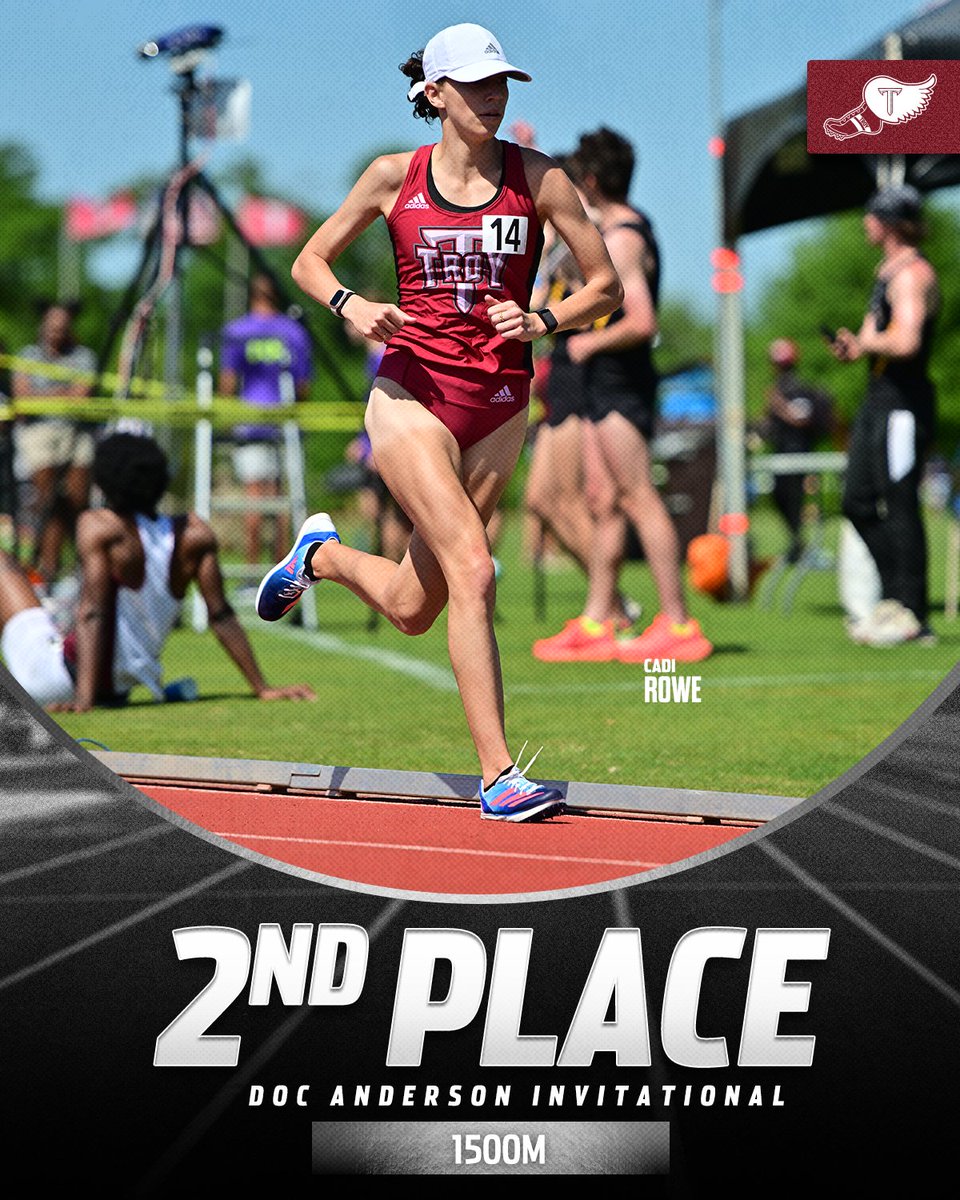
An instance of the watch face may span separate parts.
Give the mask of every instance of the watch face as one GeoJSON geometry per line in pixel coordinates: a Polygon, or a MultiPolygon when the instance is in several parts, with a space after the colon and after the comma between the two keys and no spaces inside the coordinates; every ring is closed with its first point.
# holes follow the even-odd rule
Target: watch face
{"type": "Polygon", "coordinates": [[[338,289],[331,298],[330,305],[332,309],[336,310],[346,294],[346,289],[338,289]]]}
{"type": "Polygon", "coordinates": [[[542,309],[537,312],[543,321],[547,332],[551,333],[558,327],[558,320],[549,309],[542,309]]]}

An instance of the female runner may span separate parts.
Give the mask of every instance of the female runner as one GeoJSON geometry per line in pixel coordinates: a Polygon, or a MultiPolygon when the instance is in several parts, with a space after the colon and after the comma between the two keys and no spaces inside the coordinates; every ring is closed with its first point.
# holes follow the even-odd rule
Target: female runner
{"type": "Polygon", "coordinates": [[[502,676],[493,626],[495,579],[486,526],[516,464],[525,437],[532,359],[528,343],[555,330],[582,326],[615,310],[623,294],[604,244],[566,175],[549,157],[497,139],[508,97],[508,77],[529,82],[530,76],[510,65],[490,31],[468,23],[444,29],[400,69],[413,80],[414,116],[441,120],[440,142],[411,152],[379,157],[368,167],[338,210],[315,233],[294,263],[293,278],[310,296],[386,347],[368,403],[365,422],[379,473],[415,526],[409,548],[400,564],[341,545],[329,516],[320,514],[306,521],[289,556],[264,578],[257,596],[258,615],[276,621],[315,581],[330,580],[344,585],[407,634],[423,634],[448,603],[448,650],[481,768],[481,814],[488,818],[513,821],[541,819],[563,810],[562,794],[527,779],[506,748],[502,676]],[[339,254],[379,216],[384,216],[393,241],[398,273],[398,304],[374,303],[346,289],[331,269],[339,254]],[[527,311],[546,220],[570,247],[584,280],[583,287],[550,310],[527,311]]]}

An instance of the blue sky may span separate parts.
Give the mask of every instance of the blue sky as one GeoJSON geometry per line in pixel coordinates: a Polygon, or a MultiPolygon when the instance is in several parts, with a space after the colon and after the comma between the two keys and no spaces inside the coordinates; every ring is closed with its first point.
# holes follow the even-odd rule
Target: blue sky
{"type": "MultiPolygon", "coordinates": [[[[16,0],[5,5],[0,54],[0,138],[29,144],[41,168],[41,193],[58,201],[71,194],[105,195],[137,174],[166,170],[176,155],[176,112],[167,60],[140,61],[133,51],[143,41],[194,21],[224,25],[228,36],[210,64],[212,74],[249,77],[253,85],[252,133],[244,145],[216,145],[209,166],[213,172],[239,155],[256,156],[276,190],[320,209],[335,207],[365,160],[381,149],[415,145],[436,135],[411,117],[397,65],[441,26],[471,19],[485,25],[499,36],[511,61],[533,74],[533,84],[513,84],[508,120],[523,118],[535,126],[541,147],[548,152],[568,149],[581,131],[605,124],[633,138],[641,156],[631,199],[650,213],[664,248],[666,291],[710,306],[708,254],[715,241],[713,164],[705,149],[711,131],[708,78],[708,0],[503,0],[332,5],[319,0],[16,0]]],[[[724,116],[732,116],[803,82],[808,58],[844,58],[924,6],[919,0],[723,0],[724,116]]],[[[795,228],[745,239],[743,246],[749,298],[803,230],[795,228]]],[[[124,256],[112,255],[115,270],[124,256]]]]}

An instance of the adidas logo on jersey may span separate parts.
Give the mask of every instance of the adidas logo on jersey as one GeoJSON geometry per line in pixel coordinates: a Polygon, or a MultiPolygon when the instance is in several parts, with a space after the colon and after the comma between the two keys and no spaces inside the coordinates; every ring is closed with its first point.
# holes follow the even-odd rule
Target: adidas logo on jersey
{"type": "Polygon", "coordinates": [[[516,398],[506,385],[490,398],[490,403],[502,403],[515,402],[516,398]]]}
{"type": "Polygon", "coordinates": [[[495,54],[499,55],[501,52],[495,44],[491,42],[487,46],[484,51],[485,54],[495,54]]]}
{"type": "Polygon", "coordinates": [[[404,209],[428,209],[430,206],[426,200],[422,192],[412,198],[404,205],[404,209]]]}

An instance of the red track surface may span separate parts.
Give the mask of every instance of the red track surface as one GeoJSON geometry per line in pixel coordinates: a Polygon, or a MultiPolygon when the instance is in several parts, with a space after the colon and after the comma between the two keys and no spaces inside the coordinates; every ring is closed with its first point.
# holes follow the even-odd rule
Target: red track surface
{"type": "Polygon", "coordinates": [[[726,826],[646,819],[636,816],[571,814],[534,824],[482,821],[476,809],[443,803],[414,803],[389,800],[359,800],[141,783],[140,790],[173,811],[228,840],[279,861],[339,879],[394,889],[453,894],[500,894],[572,887],[628,876],[693,855],[731,840],[753,826],[726,826]]]}

